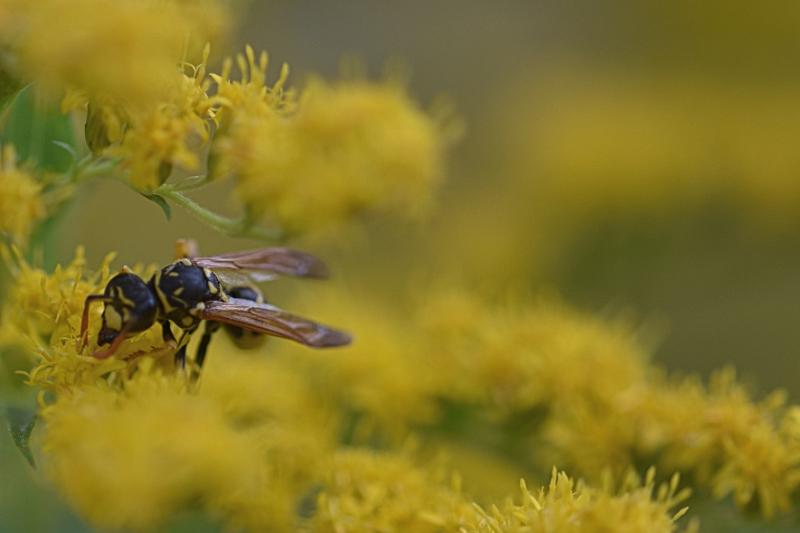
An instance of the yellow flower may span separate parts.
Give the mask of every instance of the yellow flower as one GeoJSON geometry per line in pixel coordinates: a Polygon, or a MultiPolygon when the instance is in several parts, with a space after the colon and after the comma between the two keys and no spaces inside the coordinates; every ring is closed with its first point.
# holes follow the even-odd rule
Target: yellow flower
{"type": "Polygon", "coordinates": [[[332,357],[324,356],[301,347],[275,347],[284,356],[303,365],[310,379],[317,383],[318,390],[356,420],[352,438],[359,442],[366,442],[377,434],[399,442],[407,437],[411,427],[436,421],[439,411],[436,396],[439,383],[436,368],[426,356],[421,337],[406,323],[407,315],[396,309],[386,309],[369,296],[334,287],[328,292],[321,288],[309,295],[309,302],[297,304],[313,310],[314,316],[323,319],[327,316],[352,333],[357,340],[350,345],[336,350],[332,357]]]}
{"type": "Polygon", "coordinates": [[[282,92],[287,69],[272,88],[267,87],[264,80],[267,61],[263,54],[257,63],[249,48],[246,59],[238,58],[244,80],[238,84],[226,81],[228,68],[218,78],[219,94],[230,101],[221,111],[222,133],[214,143],[212,155],[218,173],[237,177],[238,197],[254,215],[278,223],[291,232],[323,228],[345,221],[354,215],[374,211],[419,213],[428,205],[432,191],[441,180],[444,137],[440,126],[413,103],[402,87],[390,83],[374,84],[363,81],[350,81],[329,84],[317,79],[307,86],[295,108],[291,95],[282,92]]]}
{"type": "Polygon", "coordinates": [[[48,474],[73,506],[97,527],[142,529],[153,527],[196,498],[210,506],[239,492],[258,492],[269,482],[258,468],[258,447],[248,435],[231,429],[217,405],[207,399],[187,394],[181,380],[143,372],[127,383],[124,392],[102,387],[87,387],[59,397],[58,401],[40,412],[45,425],[43,447],[48,474]]]}
{"type": "MultiPolygon", "coordinates": [[[[106,153],[120,158],[122,168],[127,172],[128,178],[135,187],[141,190],[153,189],[165,181],[174,167],[189,171],[198,171],[201,163],[198,153],[209,139],[209,121],[212,115],[209,99],[204,89],[202,77],[191,77],[181,74],[170,100],[146,111],[129,113],[127,127],[120,144],[109,148],[106,153]]],[[[203,64],[197,70],[203,72],[203,64]]]]}
{"type": "Polygon", "coordinates": [[[325,465],[336,435],[335,420],[299,376],[279,362],[241,356],[225,342],[220,350],[215,349],[198,390],[193,392],[183,373],[161,372],[151,358],[140,359],[137,373],[119,383],[99,382],[61,390],[56,402],[43,408],[43,460],[47,474],[79,513],[97,527],[116,529],[142,529],[156,527],[181,510],[199,506],[209,515],[222,518],[229,527],[259,530],[291,531],[298,502],[309,492],[325,465]]]}
{"type": "Polygon", "coordinates": [[[789,428],[793,411],[785,409],[785,395],[778,390],[760,402],[755,402],[745,388],[736,382],[735,372],[730,369],[714,373],[707,388],[693,379],[675,384],[653,384],[649,392],[653,399],[641,401],[637,417],[650,438],[645,452],[662,452],[665,465],[696,473],[698,481],[711,487],[716,497],[721,498],[731,495],[741,507],[756,501],[763,514],[768,517],[791,508],[792,495],[800,484],[800,443],[789,428]]]}
{"type": "Polygon", "coordinates": [[[800,483],[800,442],[790,428],[791,417],[783,405],[783,394],[776,393],[759,403],[754,402],[742,386],[736,383],[732,371],[714,374],[709,386],[705,387],[695,379],[675,381],[652,378],[619,391],[603,405],[574,401],[562,406],[549,419],[543,432],[549,459],[575,467],[586,476],[597,478],[608,468],[623,469],[642,457],[655,460],[665,468],[691,472],[698,485],[709,488],[714,497],[721,499],[732,495],[740,507],[756,503],[766,517],[790,510],[792,497],[800,483]]]}
{"type": "Polygon", "coordinates": [[[41,0],[34,2],[15,0],[2,0],[9,13],[3,28],[3,39],[19,56],[19,67],[23,76],[57,92],[70,88],[82,89],[91,98],[110,98],[125,104],[148,105],[162,98],[164,82],[172,77],[176,66],[186,52],[187,43],[202,43],[223,33],[228,23],[228,15],[216,0],[193,2],[182,0],[159,1],[155,0],[41,0]]]}
{"type": "Polygon", "coordinates": [[[236,122],[238,127],[249,121],[266,118],[275,113],[286,113],[294,110],[296,104],[294,90],[285,88],[289,73],[289,68],[287,64],[282,65],[279,77],[273,85],[267,85],[267,72],[269,65],[269,56],[264,50],[257,58],[252,47],[248,45],[245,49],[245,54],[238,54],[235,59],[235,63],[240,73],[240,81],[231,80],[234,59],[226,58],[219,74],[209,74],[217,87],[216,94],[219,100],[220,108],[217,119],[220,129],[224,131],[232,127],[231,122],[236,122]]]}
{"type": "MultiPolygon", "coordinates": [[[[102,293],[106,283],[111,278],[110,264],[114,254],[108,254],[97,273],[90,273],[86,267],[83,250],[79,248],[73,261],[65,267],[57,266],[53,273],[47,273],[40,269],[32,267],[19,256],[14,267],[14,280],[3,309],[3,322],[27,337],[27,348],[35,365],[27,374],[29,383],[43,389],[61,391],[107,379],[109,372],[118,371],[124,374],[137,366],[139,356],[164,354],[165,348],[159,327],[153,328],[126,341],[114,358],[99,360],[89,355],[98,348],[96,342],[103,305],[95,305],[90,310],[89,343],[82,354],[77,351],[82,313],[86,297],[90,294],[102,293]]],[[[147,278],[153,268],[135,267],[133,271],[147,278]]]]}
{"type": "Polygon", "coordinates": [[[220,73],[210,75],[216,86],[216,93],[220,105],[215,117],[218,127],[212,148],[209,171],[214,178],[241,174],[243,170],[252,167],[255,155],[264,143],[273,142],[264,138],[264,124],[286,115],[295,109],[296,103],[294,91],[285,87],[289,72],[288,64],[283,64],[278,78],[272,86],[267,83],[267,72],[269,65],[269,57],[263,50],[257,59],[252,47],[247,46],[244,55],[238,54],[234,60],[240,72],[240,80],[234,81],[231,74],[234,62],[230,57],[225,60],[220,73]]]}
{"type": "Polygon", "coordinates": [[[578,398],[584,401],[603,403],[620,390],[640,381],[646,372],[645,353],[632,327],[623,321],[602,321],[581,314],[556,303],[543,303],[529,307],[492,305],[464,292],[442,292],[428,291],[418,319],[427,341],[426,349],[430,358],[438,367],[437,374],[446,379],[441,385],[442,394],[454,400],[482,403],[502,412],[523,411],[539,406],[556,405],[578,398]]]}
{"type": "MultiPolygon", "coordinates": [[[[675,474],[669,484],[655,487],[655,471],[650,469],[643,484],[634,474],[627,474],[618,490],[614,490],[612,483],[608,482],[600,489],[571,480],[566,473],[554,471],[549,486],[534,494],[529,491],[524,481],[520,482],[521,498],[519,504],[509,500],[501,507],[493,506],[487,510],[480,508],[475,520],[460,531],[467,532],[501,533],[506,532],[557,533],[585,533],[604,532],[627,533],[666,533],[678,531],[676,521],[686,513],[687,508],[675,509],[689,496],[689,490],[678,490],[679,477],[675,474]]],[[[696,525],[690,525],[686,531],[696,531],[696,525]]]]}
{"type": "Polygon", "coordinates": [[[41,186],[32,176],[16,166],[16,157],[14,147],[6,144],[2,149],[2,154],[0,158],[0,233],[4,233],[10,236],[19,243],[25,243],[36,222],[45,216],[45,206],[41,196],[41,186]]]}
{"type": "Polygon", "coordinates": [[[417,467],[407,456],[399,454],[381,453],[365,450],[339,450],[334,457],[333,464],[324,481],[323,489],[317,500],[317,510],[308,527],[308,531],[341,533],[375,531],[405,531],[424,532],[457,531],[459,526],[476,511],[460,493],[460,484],[457,478],[446,484],[442,473],[417,467]]]}

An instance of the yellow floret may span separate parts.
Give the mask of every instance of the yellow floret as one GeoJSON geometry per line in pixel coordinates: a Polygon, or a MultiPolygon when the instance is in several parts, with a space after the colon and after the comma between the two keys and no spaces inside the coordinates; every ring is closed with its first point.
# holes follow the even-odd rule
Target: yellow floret
{"type": "Polygon", "coordinates": [[[2,156],[0,160],[0,233],[4,233],[10,236],[19,243],[25,243],[36,223],[45,216],[45,206],[41,196],[42,187],[31,175],[17,167],[14,148],[10,145],[2,147],[2,156]]]}

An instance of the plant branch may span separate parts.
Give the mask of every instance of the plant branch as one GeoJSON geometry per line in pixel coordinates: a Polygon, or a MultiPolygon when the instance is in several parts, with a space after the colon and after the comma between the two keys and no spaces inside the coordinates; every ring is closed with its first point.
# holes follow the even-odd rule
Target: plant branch
{"type": "Polygon", "coordinates": [[[257,238],[263,240],[278,240],[283,236],[283,232],[276,228],[266,228],[252,225],[246,218],[233,219],[214,212],[200,205],[190,198],[170,187],[161,187],[152,192],[182,207],[193,216],[202,222],[225,234],[232,236],[257,238]]]}

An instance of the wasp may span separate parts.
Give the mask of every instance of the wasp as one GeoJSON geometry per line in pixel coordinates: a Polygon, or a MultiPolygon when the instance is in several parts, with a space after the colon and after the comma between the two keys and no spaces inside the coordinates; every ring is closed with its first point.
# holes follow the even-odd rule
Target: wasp
{"type": "Polygon", "coordinates": [[[255,287],[235,281],[243,276],[253,281],[265,281],[281,276],[308,278],[326,278],[329,272],[323,262],[311,254],[283,247],[273,247],[206,257],[192,257],[189,253],[159,270],[147,281],[125,269],[110,279],[102,294],[92,294],[86,298],[82,316],[79,347],[81,352],[88,342],[88,325],[90,306],[97,302],[103,302],[102,323],[97,340],[99,346],[109,346],[95,352],[92,356],[102,359],[112,356],[126,338],[146,330],[157,323],[161,324],[164,343],[176,346],[175,361],[180,367],[185,366],[188,341],[204,321],[206,326],[198,347],[195,362],[198,368],[202,367],[213,334],[224,324],[238,345],[248,347],[260,343],[262,334],[288,339],[313,348],[325,348],[347,345],[352,340],[348,334],[305,318],[296,316],[264,302],[263,297],[255,287]],[[175,340],[171,323],[183,331],[179,340],[175,340]],[[220,280],[229,280],[228,287],[220,280]]]}

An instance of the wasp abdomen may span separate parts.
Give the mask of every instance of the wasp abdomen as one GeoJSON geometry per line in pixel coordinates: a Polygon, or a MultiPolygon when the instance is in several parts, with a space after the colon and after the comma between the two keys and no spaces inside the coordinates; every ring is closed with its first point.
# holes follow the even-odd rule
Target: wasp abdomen
{"type": "MultiPolygon", "coordinates": [[[[225,324],[224,328],[234,343],[240,348],[247,349],[251,349],[259,347],[266,341],[266,335],[245,329],[241,327],[225,324]]],[[[258,290],[253,287],[245,286],[238,286],[226,290],[230,297],[261,303],[265,303],[263,296],[258,290]]]]}

